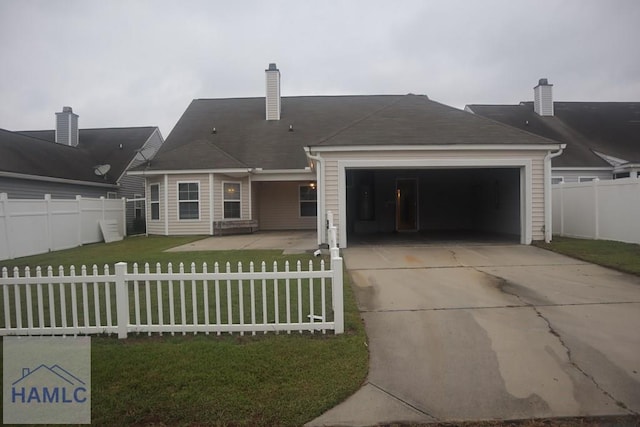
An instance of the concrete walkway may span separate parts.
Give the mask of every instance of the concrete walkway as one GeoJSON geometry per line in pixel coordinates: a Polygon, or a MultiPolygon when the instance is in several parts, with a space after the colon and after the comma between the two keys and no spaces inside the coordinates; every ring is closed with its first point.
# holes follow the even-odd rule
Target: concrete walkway
{"type": "Polygon", "coordinates": [[[244,234],[210,237],[180,246],[168,250],[168,252],[201,251],[224,250],[264,250],[268,249],[281,250],[286,254],[292,254],[312,252],[318,248],[316,231],[264,231],[248,234],[244,234]]]}
{"type": "Polygon", "coordinates": [[[497,245],[477,246],[453,245],[400,247],[374,246],[345,249],[345,263],[353,279],[355,292],[369,338],[370,368],[368,379],[364,387],[344,402],[308,424],[312,426],[329,425],[357,426],[399,422],[420,423],[447,421],[639,414],[640,404],[640,278],[572,259],[533,247],[518,245],[497,245]]]}

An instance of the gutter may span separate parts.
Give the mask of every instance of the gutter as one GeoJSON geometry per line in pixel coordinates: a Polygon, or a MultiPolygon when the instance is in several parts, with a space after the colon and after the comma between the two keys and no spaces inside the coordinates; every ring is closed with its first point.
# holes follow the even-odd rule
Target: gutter
{"type": "Polygon", "coordinates": [[[551,179],[552,175],[551,168],[551,159],[552,159],[561,155],[566,147],[566,144],[560,144],[560,147],[558,151],[554,152],[549,151],[544,159],[544,177],[545,181],[544,190],[545,216],[544,234],[546,243],[550,243],[552,239],[552,188],[551,179]]]}
{"type": "Polygon", "coordinates": [[[317,162],[316,171],[316,180],[319,192],[317,210],[318,210],[317,217],[317,242],[320,247],[324,242],[326,226],[326,222],[324,208],[325,196],[324,179],[324,159],[320,156],[312,155],[309,147],[305,147],[305,151],[308,158],[313,161],[317,162]]]}

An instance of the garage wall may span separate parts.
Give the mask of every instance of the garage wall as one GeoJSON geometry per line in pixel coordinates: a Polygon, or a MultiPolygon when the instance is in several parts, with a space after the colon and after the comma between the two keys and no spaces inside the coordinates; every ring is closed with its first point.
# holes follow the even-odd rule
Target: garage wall
{"type": "Polygon", "coordinates": [[[401,151],[395,152],[391,151],[371,152],[325,152],[321,154],[325,160],[324,164],[325,172],[325,210],[332,210],[335,214],[335,223],[339,228],[345,220],[339,217],[339,161],[344,160],[362,161],[364,167],[367,160],[377,161],[400,160],[400,161],[410,159],[413,163],[412,168],[415,168],[415,161],[425,160],[425,168],[435,159],[442,161],[443,167],[447,160],[478,159],[494,160],[523,159],[529,159],[532,165],[531,212],[532,236],[533,240],[544,240],[544,159],[546,151],[527,150],[483,151],[446,150],[438,151],[433,150],[425,151],[401,151]]]}
{"type": "Polygon", "coordinates": [[[474,202],[472,207],[476,210],[474,218],[476,222],[472,224],[473,228],[480,231],[505,233],[519,236],[521,231],[520,222],[521,218],[520,211],[520,169],[490,169],[479,173],[475,172],[471,178],[475,182],[477,190],[472,196],[478,200],[483,200],[484,203],[474,202]]]}

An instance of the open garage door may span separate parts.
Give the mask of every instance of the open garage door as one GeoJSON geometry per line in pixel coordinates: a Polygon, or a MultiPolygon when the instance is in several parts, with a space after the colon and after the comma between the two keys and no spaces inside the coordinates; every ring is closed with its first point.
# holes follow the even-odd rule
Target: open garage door
{"type": "Polygon", "coordinates": [[[403,242],[420,241],[497,241],[520,242],[522,230],[522,207],[521,168],[498,167],[494,168],[375,169],[346,169],[346,211],[348,241],[354,243],[397,241],[403,242]]]}

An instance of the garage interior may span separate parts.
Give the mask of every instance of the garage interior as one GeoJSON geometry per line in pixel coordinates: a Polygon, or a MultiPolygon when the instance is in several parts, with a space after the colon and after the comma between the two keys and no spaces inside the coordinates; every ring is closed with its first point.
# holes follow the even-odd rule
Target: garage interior
{"type": "Polygon", "coordinates": [[[350,244],[361,244],[377,242],[411,242],[432,243],[449,241],[482,242],[520,242],[522,217],[521,182],[521,168],[433,168],[429,169],[346,169],[346,192],[347,238],[350,244]]]}

